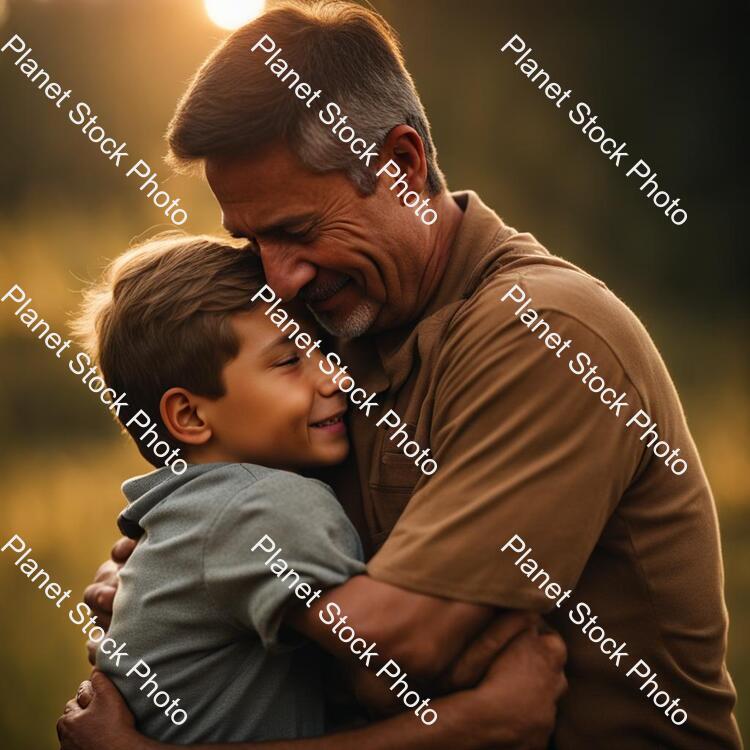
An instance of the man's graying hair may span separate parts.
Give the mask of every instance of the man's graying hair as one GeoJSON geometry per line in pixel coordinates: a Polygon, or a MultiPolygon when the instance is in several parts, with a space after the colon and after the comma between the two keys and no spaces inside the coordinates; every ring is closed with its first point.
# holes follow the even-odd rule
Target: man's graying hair
{"type": "Polygon", "coordinates": [[[276,139],[283,138],[306,166],[317,173],[342,169],[365,196],[375,191],[375,170],[361,162],[318,118],[316,104],[337,103],[358,136],[381,147],[388,133],[400,123],[413,127],[422,139],[428,164],[427,189],[432,196],[446,187],[437,161],[428,121],[410,74],[406,70],[395,33],[378,13],[351,2],[336,0],[305,4],[289,1],[273,8],[228,37],[200,67],[179,104],[167,131],[170,164],[183,171],[204,161],[206,157],[251,153],[276,139]],[[266,52],[250,50],[266,33],[282,50],[280,55],[314,90],[323,89],[321,97],[309,108],[265,64],[266,52]]]}

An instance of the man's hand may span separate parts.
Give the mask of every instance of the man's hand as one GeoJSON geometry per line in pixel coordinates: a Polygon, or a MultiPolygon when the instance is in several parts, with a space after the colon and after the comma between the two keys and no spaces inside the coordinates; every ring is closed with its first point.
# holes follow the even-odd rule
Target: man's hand
{"type": "Polygon", "coordinates": [[[468,645],[466,649],[439,679],[435,685],[441,693],[447,693],[476,686],[485,675],[502,651],[519,635],[525,631],[531,629],[538,633],[550,630],[538,614],[527,612],[508,611],[498,614],[482,632],[468,645]]]}
{"type": "MultiPolygon", "coordinates": [[[[84,590],[84,600],[96,616],[98,623],[107,631],[110,625],[114,598],[118,584],[118,575],[119,571],[135,549],[136,541],[123,537],[116,542],[111,551],[111,559],[103,563],[97,571],[93,583],[84,590]]],[[[89,661],[94,664],[96,652],[96,645],[89,641],[87,645],[89,661]]]]}
{"type": "Polygon", "coordinates": [[[466,698],[464,710],[468,712],[468,726],[477,734],[481,733],[484,742],[489,742],[488,747],[509,748],[516,750],[542,750],[547,747],[549,738],[554,728],[557,702],[567,689],[567,683],[563,671],[566,654],[565,642],[554,632],[543,632],[534,628],[525,630],[514,638],[493,663],[484,679],[476,689],[457,694],[456,698],[466,698]]]}
{"type": "MultiPolygon", "coordinates": [[[[497,616],[470,645],[436,686],[440,692],[465,691],[448,698],[444,705],[464,732],[470,732],[488,747],[522,749],[547,748],[547,741],[554,727],[557,701],[566,689],[566,681],[562,670],[566,652],[562,639],[551,631],[537,614],[513,612],[497,616]],[[456,716],[457,707],[463,715],[456,716]]],[[[403,703],[388,688],[388,683],[368,668],[361,668],[353,675],[356,697],[376,716],[391,716],[404,711],[403,703]]]]}
{"type": "Polygon", "coordinates": [[[91,680],[81,684],[76,697],[67,702],[64,713],[57,722],[57,731],[62,750],[135,750],[139,748],[146,749],[146,740],[135,731],[133,717],[115,686],[100,672],[95,670],[91,676],[91,680]]]}

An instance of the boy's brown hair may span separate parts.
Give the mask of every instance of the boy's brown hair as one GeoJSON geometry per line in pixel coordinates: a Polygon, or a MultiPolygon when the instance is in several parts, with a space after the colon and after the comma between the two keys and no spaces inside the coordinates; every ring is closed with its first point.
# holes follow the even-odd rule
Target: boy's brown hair
{"type": "MultiPolygon", "coordinates": [[[[161,439],[179,445],[170,435],[160,417],[160,398],[170,387],[181,386],[196,394],[216,398],[224,394],[222,367],[239,352],[239,342],[230,324],[229,316],[252,308],[251,298],[264,284],[260,262],[250,251],[210,236],[189,236],[182,233],[170,232],[155,237],[125,252],[110,263],[100,281],[86,290],[80,312],[72,324],[73,332],[99,367],[108,385],[119,394],[125,391],[129,408],[118,415],[122,425],[141,408],[151,418],[161,439]]],[[[163,464],[138,437],[144,429],[134,424],[127,428],[143,456],[156,467],[163,464]]]]}

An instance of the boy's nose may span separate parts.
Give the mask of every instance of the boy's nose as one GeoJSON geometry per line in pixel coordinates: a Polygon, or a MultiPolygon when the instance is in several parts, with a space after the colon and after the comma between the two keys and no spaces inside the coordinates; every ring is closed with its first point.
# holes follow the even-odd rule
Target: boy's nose
{"type": "Polygon", "coordinates": [[[317,383],[318,392],[325,397],[332,397],[338,393],[342,393],[339,388],[338,384],[333,382],[333,375],[327,375],[322,372],[316,362],[316,369],[318,374],[317,383]]]}

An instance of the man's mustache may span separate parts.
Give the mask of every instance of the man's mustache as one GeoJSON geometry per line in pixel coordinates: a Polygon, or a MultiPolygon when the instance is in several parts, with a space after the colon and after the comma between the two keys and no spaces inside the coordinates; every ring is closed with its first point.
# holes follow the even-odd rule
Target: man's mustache
{"type": "Polygon", "coordinates": [[[311,303],[320,302],[330,298],[348,284],[351,279],[348,275],[342,274],[338,274],[334,278],[319,282],[314,280],[301,289],[299,295],[304,302],[311,303]]]}

